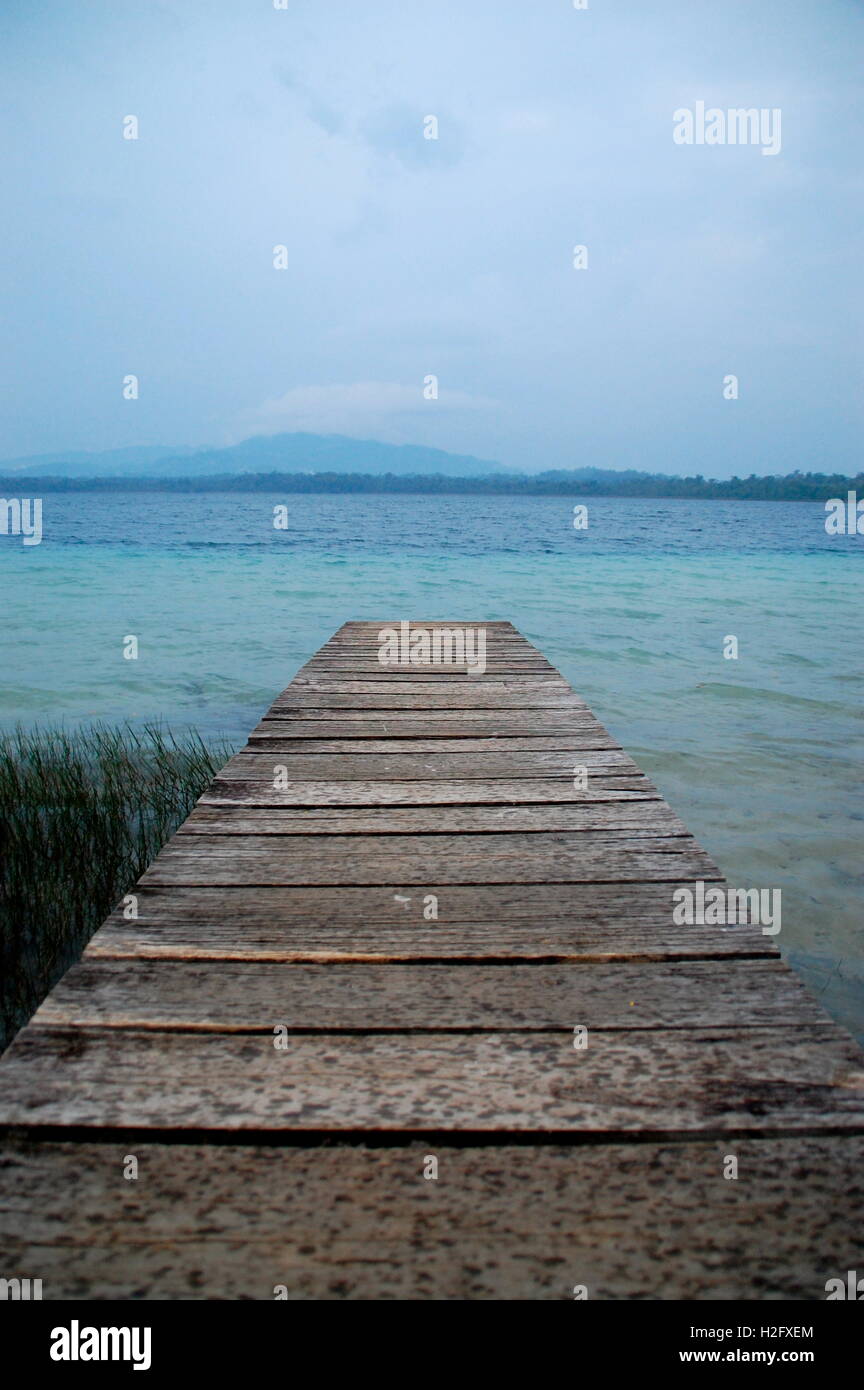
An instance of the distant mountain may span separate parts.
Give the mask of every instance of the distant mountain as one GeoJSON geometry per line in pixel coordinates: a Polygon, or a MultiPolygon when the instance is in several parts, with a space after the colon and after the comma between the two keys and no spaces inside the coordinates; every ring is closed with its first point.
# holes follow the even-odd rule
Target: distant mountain
{"type": "Polygon", "coordinates": [[[11,474],[64,477],[98,477],[102,476],[151,475],[159,461],[170,459],[177,464],[185,456],[194,454],[197,450],[181,447],[133,446],[102,452],[61,452],[0,461],[0,471],[7,476],[11,474]]]}
{"type": "Polygon", "coordinates": [[[419,446],[390,444],[335,435],[285,433],[272,436],[251,438],[227,448],[128,448],[96,453],[52,454],[0,462],[0,472],[9,475],[69,477],[163,477],[168,478],[255,473],[327,473],[377,475],[386,473],[401,476],[425,474],[454,477],[471,477],[508,472],[496,463],[419,446]]]}

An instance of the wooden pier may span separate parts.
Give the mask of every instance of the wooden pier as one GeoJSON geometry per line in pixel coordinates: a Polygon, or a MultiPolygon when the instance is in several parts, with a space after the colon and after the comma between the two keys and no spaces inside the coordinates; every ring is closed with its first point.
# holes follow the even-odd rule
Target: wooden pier
{"type": "Polygon", "coordinates": [[[674,889],[723,882],[721,873],[647,779],[555,669],[508,622],[412,625],[486,630],[484,673],[457,666],[381,666],[377,634],[390,623],[349,622],[302,668],[121,906],[114,912],[0,1061],[0,1275],[43,1279],[43,1298],[782,1299],[824,1300],[826,1281],[864,1267],[864,1054],[807,993],[759,926],[674,925],[674,889]]]}

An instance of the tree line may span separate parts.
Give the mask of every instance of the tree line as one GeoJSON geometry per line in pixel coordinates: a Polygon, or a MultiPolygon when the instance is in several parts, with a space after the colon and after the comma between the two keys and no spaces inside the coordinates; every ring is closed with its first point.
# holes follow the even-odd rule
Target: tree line
{"type": "Polygon", "coordinates": [[[322,493],[372,494],[376,493],[555,496],[592,496],[653,498],[824,501],[831,497],[844,497],[850,490],[864,496],[864,473],[853,476],[795,471],[783,476],[747,476],[721,480],[626,471],[583,469],[546,471],[535,475],[493,475],[471,478],[426,474],[420,475],[270,472],[180,477],[38,477],[20,474],[0,478],[0,491],[5,495],[37,495],[41,492],[136,492],[143,491],[185,493],[235,492],[322,493]]]}

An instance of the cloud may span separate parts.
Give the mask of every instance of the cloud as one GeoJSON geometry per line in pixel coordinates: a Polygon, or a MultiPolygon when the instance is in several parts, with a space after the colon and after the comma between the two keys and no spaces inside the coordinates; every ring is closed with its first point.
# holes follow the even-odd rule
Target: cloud
{"type": "Polygon", "coordinates": [[[274,70],[274,76],[277,83],[294,96],[306,117],[320,127],[327,135],[332,136],[342,133],[345,127],[343,115],[291,71],[283,66],[277,66],[274,70]]]}
{"type": "Polygon", "coordinates": [[[464,156],[466,140],[462,124],[433,104],[426,107],[405,104],[393,105],[375,111],[361,123],[361,132],[369,145],[380,155],[393,157],[404,167],[414,169],[437,169],[455,166],[464,156]]]}
{"type": "Polygon", "coordinates": [[[507,111],[501,116],[501,130],[508,134],[540,135],[549,131],[553,124],[552,116],[546,110],[521,108],[507,111]]]}
{"type": "Polygon", "coordinates": [[[328,385],[311,385],[296,387],[246,413],[237,425],[242,436],[290,431],[351,434],[373,432],[377,437],[398,442],[417,440],[424,424],[454,416],[499,408],[500,402],[440,385],[438,399],[428,400],[423,395],[423,381],[411,384],[371,381],[328,385]]]}

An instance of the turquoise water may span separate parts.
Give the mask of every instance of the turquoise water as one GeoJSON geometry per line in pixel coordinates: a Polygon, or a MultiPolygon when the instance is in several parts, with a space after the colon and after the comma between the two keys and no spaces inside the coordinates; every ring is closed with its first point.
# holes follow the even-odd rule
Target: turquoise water
{"type": "Polygon", "coordinates": [[[16,537],[0,537],[4,600],[0,722],[162,719],[241,741],[300,665],[346,619],[510,620],[556,664],[648,773],[735,885],[783,889],[782,951],[837,1018],[864,1039],[864,950],[862,946],[862,669],[859,633],[863,537],[828,538],[821,504],[590,500],[587,532],[572,527],[572,502],[563,498],[106,494],[45,496],[42,544],[25,548],[16,537]],[[273,530],[273,505],[289,506],[289,530],[273,530]],[[123,637],[138,636],[139,660],[123,660],[123,637]],[[738,637],[738,660],[723,659],[725,636],[738,637]]]}

